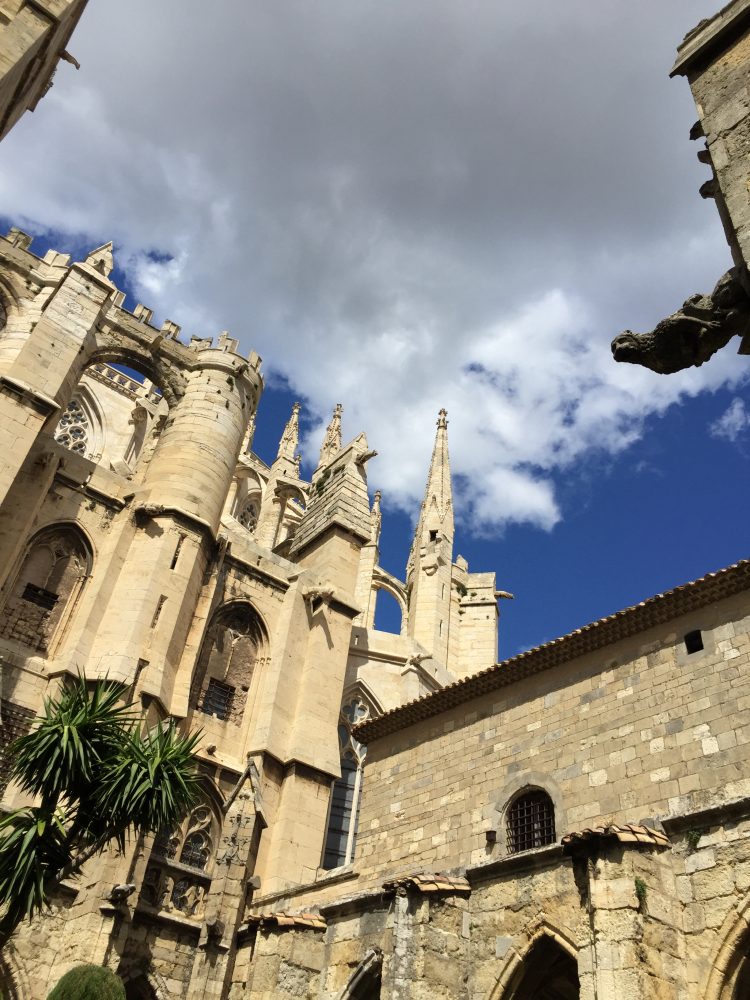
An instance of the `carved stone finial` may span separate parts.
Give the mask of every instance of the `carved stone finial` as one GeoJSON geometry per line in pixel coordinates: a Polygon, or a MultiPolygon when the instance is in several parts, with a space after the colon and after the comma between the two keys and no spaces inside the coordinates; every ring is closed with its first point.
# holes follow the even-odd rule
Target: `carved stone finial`
{"type": "Polygon", "coordinates": [[[659,374],[669,374],[694,366],[700,366],[722,348],[736,335],[747,337],[750,332],[750,299],[741,281],[739,270],[733,267],[722,277],[709,295],[696,294],[690,297],[679,310],[656,325],[652,331],[642,334],[625,331],[612,341],[611,350],[616,361],[642,365],[659,374]]]}
{"type": "Polygon", "coordinates": [[[447,428],[448,421],[447,420],[447,411],[444,407],[439,412],[437,423],[438,428],[444,429],[447,428]]]}
{"type": "Polygon", "coordinates": [[[341,449],[342,445],[342,439],[341,420],[343,409],[342,403],[337,403],[332,418],[327,428],[320,452],[319,468],[326,465],[336,456],[341,449]]]}
{"type": "Polygon", "coordinates": [[[114,267],[113,252],[113,244],[111,241],[97,248],[89,253],[84,262],[90,265],[106,277],[108,278],[114,267]]]}
{"type": "Polygon", "coordinates": [[[256,416],[253,412],[248,422],[245,433],[241,450],[241,454],[249,453],[251,451],[253,442],[256,424],[256,416]]]}
{"type": "Polygon", "coordinates": [[[373,503],[371,511],[371,543],[378,544],[381,532],[382,521],[381,504],[382,495],[380,490],[377,490],[374,495],[373,503]]]}
{"type": "Polygon", "coordinates": [[[300,402],[295,402],[292,409],[292,413],[285,427],[281,437],[277,454],[277,458],[286,458],[294,462],[295,458],[295,452],[298,444],[299,434],[299,420],[300,402]]]}

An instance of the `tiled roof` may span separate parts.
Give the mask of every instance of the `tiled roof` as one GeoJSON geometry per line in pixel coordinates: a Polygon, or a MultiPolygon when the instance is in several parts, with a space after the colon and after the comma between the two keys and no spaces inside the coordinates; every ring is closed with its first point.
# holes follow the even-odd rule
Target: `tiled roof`
{"type": "Polygon", "coordinates": [[[248,925],[265,926],[277,926],[281,928],[302,928],[325,929],[327,925],[324,917],[320,913],[306,912],[295,914],[289,914],[283,911],[248,915],[247,920],[248,925]]]}
{"type": "Polygon", "coordinates": [[[615,840],[622,843],[631,843],[646,844],[661,847],[668,847],[672,845],[666,834],[652,828],[641,825],[627,824],[622,825],[613,824],[605,826],[598,826],[567,834],[561,841],[563,847],[571,847],[586,842],[601,840],[615,840]]]}
{"type": "Polygon", "coordinates": [[[396,891],[400,889],[407,890],[412,889],[422,893],[445,893],[470,892],[471,888],[466,878],[459,876],[452,876],[441,873],[429,873],[419,872],[389,880],[383,883],[383,890],[387,893],[396,891]]]}
{"type": "Polygon", "coordinates": [[[452,707],[613,643],[750,588],[750,560],[742,560],[731,566],[653,597],[488,668],[359,725],[354,730],[357,740],[366,743],[395,732],[410,724],[433,717],[452,707]]]}

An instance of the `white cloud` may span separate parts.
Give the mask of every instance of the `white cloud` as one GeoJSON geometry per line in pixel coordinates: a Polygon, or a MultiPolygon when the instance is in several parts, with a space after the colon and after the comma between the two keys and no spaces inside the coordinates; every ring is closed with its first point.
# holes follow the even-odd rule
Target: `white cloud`
{"type": "Polygon", "coordinates": [[[710,426],[710,431],[713,436],[725,439],[733,443],[750,427],[750,415],[747,411],[743,399],[735,397],[725,412],[714,422],[710,426]]]}
{"type": "Polygon", "coordinates": [[[470,0],[470,15],[452,0],[417,0],[393,5],[335,0],[270,5],[224,0],[221,16],[207,18],[199,0],[133,0],[128,6],[105,0],[89,7],[72,45],[83,69],[61,66],[53,92],[6,139],[0,177],[0,214],[99,244],[112,237],[139,300],[202,337],[226,328],[264,358],[266,375],[286,378],[319,421],[305,452],[312,459],[333,403],[345,403],[345,434],[365,430],[380,456],[369,468],[387,503],[412,510],[423,489],[437,409],[449,409],[451,451],[464,518],[479,533],[523,520],[549,529],[561,516],[554,480],[593,453],[615,454],[639,439],[646,418],[693,394],[738,383],[745,369],[726,351],[700,369],[665,378],[611,361],[608,343],[621,328],[647,329],[696,290],[709,288],[729,263],[717,216],[695,194],[705,175],[685,137],[694,116],[687,85],[666,80],[673,46],[703,12],[703,0],[635,0],[626,8],[615,2],[536,0],[533,5],[470,0]]]}

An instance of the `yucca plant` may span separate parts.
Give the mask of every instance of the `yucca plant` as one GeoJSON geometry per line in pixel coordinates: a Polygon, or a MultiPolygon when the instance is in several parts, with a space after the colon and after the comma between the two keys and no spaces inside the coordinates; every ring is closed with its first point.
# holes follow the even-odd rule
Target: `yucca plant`
{"type": "Polygon", "coordinates": [[[34,805],[11,813],[0,821],[0,947],[19,923],[45,906],[50,892],[61,880],[77,875],[84,863],[114,841],[122,850],[129,832],[138,833],[173,828],[197,800],[197,777],[193,755],[200,735],[182,736],[173,721],[145,730],[134,706],[121,704],[121,686],[98,681],[91,690],[81,676],[57,697],[46,700],[43,714],[29,733],[19,738],[9,748],[11,778],[37,799],[34,805]]]}

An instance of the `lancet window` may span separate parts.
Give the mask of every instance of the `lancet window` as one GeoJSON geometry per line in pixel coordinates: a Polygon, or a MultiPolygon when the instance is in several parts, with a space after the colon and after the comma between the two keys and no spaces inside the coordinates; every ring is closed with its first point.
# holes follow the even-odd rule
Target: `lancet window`
{"type": "Polygon", "coordinates": [[[341,759],[341,777],[334,782],[331,794],[327,832],[322,867],[328,870],[350,863],[354,857],[366,748],[356,740],[352,732],[353,726],[366,720],[370,715],[370,707],[360,698],[356,697],[342,707],[338,729],[341,759]]]}
{"type": "Polygon", "coordinates": [[[244,504],[239,514],[238,519],[241,524],[250,532],[254,532],[257,526],[259,514],[259,504],[257,498],[251,496],[244,504]]]}
{"type": "Polygon", "coordinates": [[[170,832],[161,832],[154,843],[154,853],[170,860],[176,860],[180,863],[201,871],[205,871],[214,849],[212,831],[213,814],[209,806],[202,804],[194,809],[178,828],[170,832]]]}
{"type": "Polygon", "coordinates": [[[159,910],[169,911],[176,910],[186,916],[199,918],[203,915],[204,900],[210,886],[209,872],[216,848],[218,825],[212,809],[205,803],[194,808],[182,823],[172,831],[162,831],[156,838],[148,867],[145,874],[141,891],[141,899],[147,904],[159,910]]]}
{"type": "Polygon", "coordinates": [[[79,400],[72,399],[64,411],[54,434],[55,440],[70,450],[83,455],[87,455],[90,427],[88,418],[79,400]]]}
{"type": "Polygon", "coordinates": [[[47,652],[59,626],[67,620],[79,596],[91,569],[91,555],[88,545],[78,529],[69,524],[44,530],[33,540],[20,569],[4,611],[0,625],[0,635],[42,652],[47,652]]]}
{"type": "Polygon", "coordinates": [[[236,725],[241,724],[249,692],[251,688],[260,653],[265,644],[263,627],[259,617],[251,606],[243,602],[226,606],[215,615],[208,629],[198,661],[191,689],[191,707],[205,714],[236,725]]]}

